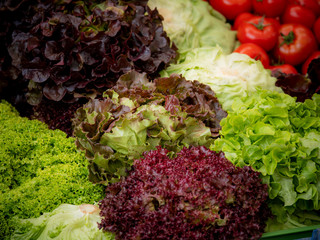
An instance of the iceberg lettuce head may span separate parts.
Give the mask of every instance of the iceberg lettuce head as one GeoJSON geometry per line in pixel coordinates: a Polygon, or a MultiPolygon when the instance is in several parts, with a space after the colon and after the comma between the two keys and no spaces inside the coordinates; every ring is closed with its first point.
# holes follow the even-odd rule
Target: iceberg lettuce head
{"type": "Polygon", "coordinates": [[[214,9],[205,1],[193,0],[176,0],[172,1],[162,0],[150,0],[148,4],[152,9],[157,8],[159,12],[164,18],[163,23],[164,29],[170,38],[177,46],[180,52],[185,50],[199,47],[214,46],[219,45],[226,53],[230,53],[234,50],[236,42],[236,31],[232,31],[230,24],[226,22],[226,18],[214,9]]]}
{"type": "Polygon", "coordinates": [[[223,108],[227,111],[231,110],[231,107],[234,101],[238,97],[245,97],[256,91],[256,88],[259,88],[282,92],[281,88],[275,86],[276,78],[271,76],[270,70],[266,70],[260,62],[253,59],[246,55],[237,53],[225,54],[220,47],[206,47],[204,48],[197,48],[181,54],[177,64],[173,64],[165,70],[161,72],[162,76],[168,76],[173,73],[182,74],[187,80],[197,80],[202,83],[210,86],[216,95],[223,108]]]}

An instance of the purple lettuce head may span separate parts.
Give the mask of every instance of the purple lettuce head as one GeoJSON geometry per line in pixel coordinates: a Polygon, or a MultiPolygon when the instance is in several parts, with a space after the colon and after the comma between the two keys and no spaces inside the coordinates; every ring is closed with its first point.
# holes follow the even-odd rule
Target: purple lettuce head
{"type": "Polygon", "coordinates": [[[99,226],[103,230],[114,232],[118,239],[154,239],[156,235],[158,239],[259,239],[264,231],[265,223],[270,213],[266,203],[268,197],[267,185],[261,183],[258,173],[254,171],[249,167],[237,168],[224,157],[223,153],[216,153],[202,146],[185,148],[173,159],[169,157],[166,149],[160,148],[146,153],[143,159],[136,160],[133,168],[127,177],[123,177],[120,182],[109,185],[106,189],[106,196],[100,203],[102,220],[99,226]]]}

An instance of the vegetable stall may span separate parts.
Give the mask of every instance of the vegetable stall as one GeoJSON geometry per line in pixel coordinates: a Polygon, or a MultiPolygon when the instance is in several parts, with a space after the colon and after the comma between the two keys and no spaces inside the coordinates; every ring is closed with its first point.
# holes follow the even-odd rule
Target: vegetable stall
{"type": "Polygon", "coordinates": [[[316,0],[265,1],[261,0],[228,1],[220,0],[148,0],[25,0],[21,1],[1,0],[0,6],[0,239],[102,239],[269,239],[284,239],[280,231],[297,234],[289,239],[298,239],[300,229],[311,231],[320,225],[320,2],[316,0]]]}

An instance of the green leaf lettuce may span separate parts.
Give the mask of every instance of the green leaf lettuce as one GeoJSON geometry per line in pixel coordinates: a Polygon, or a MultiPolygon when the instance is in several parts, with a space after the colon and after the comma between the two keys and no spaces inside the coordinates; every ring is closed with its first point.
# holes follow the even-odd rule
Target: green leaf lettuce
{"type": "Polygon", "coordinates": [[[222,130],[220,132],[221,138],[216,140],[211,149],[225,152],[226,157],[237,166],[243,166],[248,165],[261,172],[263,176],[263,181],[269,185],[269,204],[276,218],[269,221],[267,231],[277,230],[283,228],[287,228],[318,224],[320,220],[318,214],[320,207],[319,203],[320,182],[320,95],[315,94],[312,99],[307,99],[304,103],[296,102],[294,97],[284,94],[261,89],[251,95],[235,101],[227,117],[221,121],[222,130]]]}

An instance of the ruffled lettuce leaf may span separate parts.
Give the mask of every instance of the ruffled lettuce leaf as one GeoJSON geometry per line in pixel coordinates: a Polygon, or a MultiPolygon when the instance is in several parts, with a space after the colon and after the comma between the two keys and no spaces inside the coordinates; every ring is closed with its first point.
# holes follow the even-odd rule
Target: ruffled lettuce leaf
{"type": "Polygon", "coordinates": [[[160,78],[151,83],[146,79],[147,75],[131,72],[122,76],[114,88],[105,92],[103,99],[95,99],[91,100],[81,108],[77,110],[73,123],[77,146],[85,151],[89,162],[89,178],[92,182],[106,184],[120,180],[120,176],[125,176],[133,163],[134,159],[140,158],[144,152],[154,149],[159,145],[165,147],[171,151],[178,152],[184,146],[197,146],[202,145],[209,146],[218,136],[220,128],[220,120],[226,116],[212,90],[200,83],[187,81],[179,75],[173,75],[167,78],[160,78]]]}
{"type": "Polygon", "coordinates": [[[319,202],[320,182],[320,95],[315,94],[312,99],[307,99],[304,103],[296,102],[296,99],[286,94],[263,90],[259,90],[250,96],[235,101],[227,117],[221,121],[222,130],[220,131],[221,137],[210,147],[217,151],[223,151],[228,159],[237,166],[251,166],[262,174],[263,181],[269,185],[269,206],[276,217],[268,222],[267,232],[283,228],[287,228],[318,224],[320,223],[318,215],[320,208],[319,202]]]}

